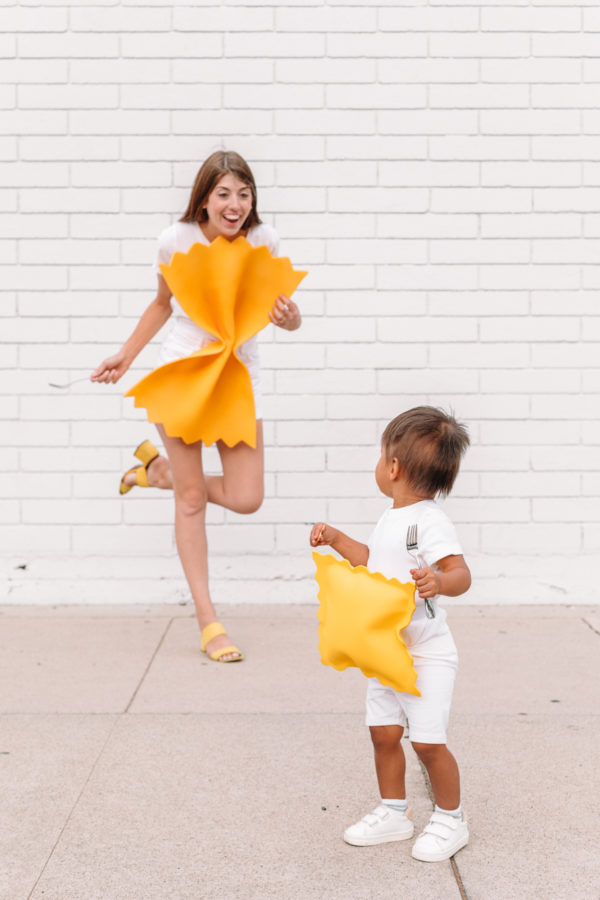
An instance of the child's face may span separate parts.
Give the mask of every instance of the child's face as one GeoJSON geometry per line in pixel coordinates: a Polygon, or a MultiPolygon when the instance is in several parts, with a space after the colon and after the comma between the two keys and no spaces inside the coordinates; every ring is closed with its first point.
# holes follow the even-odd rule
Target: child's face
{"type": "Polygon", "coordinates": [[[393,482],[392,473],[393,461],[388,460],[384,447],[382,445],[380,457],[376,465],[375,472],[375,477],[377,485],[380,490],[385,496],[392,497],[392,486],[393,482]]]}

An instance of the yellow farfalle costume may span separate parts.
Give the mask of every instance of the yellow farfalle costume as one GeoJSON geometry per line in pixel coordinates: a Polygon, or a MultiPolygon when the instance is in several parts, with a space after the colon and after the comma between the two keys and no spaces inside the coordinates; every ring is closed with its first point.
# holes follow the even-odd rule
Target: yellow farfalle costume
{"type": "Polygon", "coordinates": [[[256,420],[251,376],[237,353],[240,346],[268,324],[269,314],[279,294],[290,297],[306,273],[294,270],[289,259],[282,257],[274,258],[266,246],[254,247],[242,236],[231,242],[220,236],[208,245],[196,243],[185,253],[176,252],[168,265],[161,265],[162,274],[172,293],[188,316],[217,339],[190,355],[158,367],[129,390],[125,396],[134,396],[136,407],[146,407],[149,422],[162,424],[168,435],[180,437],[187,443],[201,441],[208,446],[221,439],[230,447],[242,441],[256,447],[256,420]]]}
{"type": "Polygon", "coordinates": [[[364,566],[353,567],[347,560],[340,560],[332,555],[313,552],[313,558],[317,567],[316,576],[319,587],[319,647],[322,663],[340,670],[356,666],[368,677],[376,677],[383,685],[421,697],[416,685],[417,676],[410,653],[400,633],[408,625],[415,610],[415,586],[413,582],[403,583],[370,571],[364,566]]]}

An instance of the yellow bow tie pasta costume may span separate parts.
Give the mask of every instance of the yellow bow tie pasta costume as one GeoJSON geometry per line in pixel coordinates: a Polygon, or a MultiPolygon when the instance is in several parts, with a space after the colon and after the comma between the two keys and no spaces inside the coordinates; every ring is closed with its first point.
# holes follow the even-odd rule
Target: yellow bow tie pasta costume
{"type": "Polygon", "coordinates": [[[238,354],[239,347],[269,323],[269,314],[279,294],[290,297],[306,273],[294,270],[289,258],[273,257],[266,246],[254,247],[242,236],[231,242],[220,236],[208,245],[196,243],[185,253],[176,252],[168,265],[161,265],[162,274],[172,293],[188,316],[217,339],[192,354],[159,367],[136,384],[124,395],[135,397],[135,407],[146,407],[149,422],[162,424],[168,435],[181,437],[186,443],[201,441],[208,446],[221,439],[230,447],[242,441],[252,447],[256,447],[256,422],[253,391],[250,374],[238,354]]]}
{"type": "Polygon", "coordinates": [[[375,677],[384,685],[399,691],[421,696],[416,686],[417,674],[413,667],[412,658],[401,635],[401,630],[408,625],[415,610],[415,583],[402,583],[395,579],[387,579],[380,573],[371,572],[364,566],[353,567],[347,560],[340,560],[332,555],[313,552],[313,558],[317,567],[316,576],[319,587],[319,646],[322,663],[340,670],[356,666],[368,677],[375,677]]]}

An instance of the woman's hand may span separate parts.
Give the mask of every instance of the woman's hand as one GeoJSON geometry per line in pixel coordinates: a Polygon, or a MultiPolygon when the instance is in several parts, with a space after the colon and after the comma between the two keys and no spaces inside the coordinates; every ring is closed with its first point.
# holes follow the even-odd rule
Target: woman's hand
{"type": "Polygon", "coordinates": [[[331,545],[338,535],[339,533],[337,529],[335,529],[323,522],[318,522],[312,528],[310,536],[310,542],[311,546],[316,546],[331,545]]]}
{"type": "Polygon", "coordinates": [[[298,306],[290,299],[283,295],[279,295],[269,315],[271,322],[277,326],[287,330],[293,331],[300,327],[301,323],[301,317],[298,306]]]}
{"type": "Polygon", "coordinates": [[[90,379],[93,382],[110,383],[116,383],[128,369],[130,364],[123,350],[104,360],[91,374],[90,379]]]}

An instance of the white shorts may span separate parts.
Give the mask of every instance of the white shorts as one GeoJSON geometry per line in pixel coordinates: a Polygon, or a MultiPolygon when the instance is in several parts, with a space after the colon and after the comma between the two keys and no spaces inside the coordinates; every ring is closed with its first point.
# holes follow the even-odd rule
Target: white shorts
{"type": "MultiPolygon", "coordinates": [[[[157,362],[157,367],[190,355],[213,340],[210,335],[190,320],[176,318],[173,323],[170,331],[161,345],[157,362]]],[[[255,415],[257,420],[263,418],[260,378],[260,369],[256,336],[243,343],[237,352],[249,371],[253,390],[255,407],[255,415]]]]}
{"type": "Polygon", "coordinates": [[[366,724],[370,726],[397,725],[409,728],[410,741],[432,744],[445,744],[447,727],[456,673],[458,666],[458,656],[455,644],[449,628],[445,626],[443,631],[424,642],[415,644],[409,647],[417,677],[416,685],[421,693],[420,697],[397,691],[390,687],[384,686],[375,678],[368,679],[366,702],[366,724]]]}

